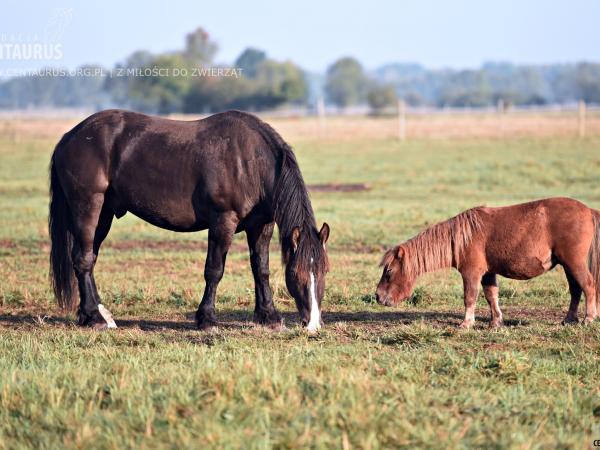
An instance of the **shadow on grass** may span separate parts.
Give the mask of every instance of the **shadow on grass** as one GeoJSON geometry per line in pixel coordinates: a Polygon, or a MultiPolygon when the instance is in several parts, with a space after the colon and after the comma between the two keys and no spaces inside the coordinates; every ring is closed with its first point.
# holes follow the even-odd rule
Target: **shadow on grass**
{"type": "MultiPolygon", "coordinates": [[[[350,323],[358,325],[409,325],[415,322],[422,322],[439,327],[458,326],[463,319],[463,315],[458,312],[436,311],[399,311],[390,311],[327,312],[323,312],[323,320],[327,326],[337,323],[350,323]]],[[[130,329],[139,329],[145,331],[177,330],[184,331],[195,330],[194,311],[185,313],[183,320],[152,319],[135,318],[115,319],[119,328],[130,329]]],[[[0,315],[0,326],[10,328],[20,328],[24,326],[39,326],[76,327],[76,322],[72,319],[64,317],[48,316],[32,313],[9,315],[0,315]]],[[[509,309],[505,315],[504,325],[509,327],[528,326],[532,320],[559,320],[560,311],[552,310],[517,310],[513,311],[509,309]],[[512,318],[507,318],[507,313],[512,318]]],[[[217,312],[218,322],[218,327],[227,330],[243,329],[255,326],[252,321],[252,312],[248,310],[230,310],[217,312]]],[[[297,313],[291,312],[281,312],[287,326],[299,326],[300,321],[297,313]]],[[[476,319],[477,327],[486,326],[490,320],[488,316],[478,315],[476,319]]]]}

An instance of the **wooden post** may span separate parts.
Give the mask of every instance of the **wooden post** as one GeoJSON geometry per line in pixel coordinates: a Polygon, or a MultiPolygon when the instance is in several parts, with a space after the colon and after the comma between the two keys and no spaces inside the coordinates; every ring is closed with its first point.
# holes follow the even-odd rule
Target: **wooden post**
{"type": "Polygon", "coordinates": [[[502,139],[505,135],[506,128],[505,119],[506,105],[503,99],[501,97],[497,102],[497,110],[499,117],[499,134],[502,139]]]}
{"type": "Polygon", "coordinates": [[[585,101],[581,100],[579,101],[578,112],[578,122],[579,138],[583,139],[584,137],[585,139],[586,129],[586,105],[585,101]]]}
{"type": "Polygon", "coordinates": [[[324,100],[321,96],[317,102],[317,111],[319,127],[319,135],[322,139],[325,135],[325,107],[324,100]]]}
{"type": "Polygon", "coordinates": [[[404,99],[399,99],[398,102],[398,138],[400,142],[404,142],[406,139],[406,107],[404,99]]]}

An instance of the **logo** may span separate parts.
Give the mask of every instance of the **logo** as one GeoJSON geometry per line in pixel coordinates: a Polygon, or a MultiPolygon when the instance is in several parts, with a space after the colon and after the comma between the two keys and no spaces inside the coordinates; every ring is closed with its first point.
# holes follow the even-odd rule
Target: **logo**
{"type": "Polygon", "coordinates": [[[42,60],[53,61],[62,59],[63,55],[63,48],[61,40],[65,30],[71,22],[74,10],[64,8],[54,10],[54,11],[48,22],[42,31],[38,33],[24,33],[0,34],[0,60],[9,61],[23,61],[42,60]]]}

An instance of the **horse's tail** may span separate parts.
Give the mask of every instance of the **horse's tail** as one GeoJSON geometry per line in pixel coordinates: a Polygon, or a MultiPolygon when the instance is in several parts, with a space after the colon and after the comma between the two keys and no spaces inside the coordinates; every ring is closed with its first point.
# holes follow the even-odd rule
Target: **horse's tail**
{"type": "Polygon", "coordinates": [[[594,226],[594,232],[589,252],[589,269],[594,279],[596,290],[596,300],[600,299],[600,224],[600,211],[592,209],[592,214],[594,226]]]}
{"type": "MultiPolygon", "coordinates": [[[[50,277],[58,305],[65,310],[73,310],[76,304],[75,287],[75,280],[71,255],[73,244],[73,237],[71,232],[70,213],[66,198],[57,175],[53,154],[50,166],[50,198],[48,224],[51,242],[50,259],[50,277]]],[[[62,140],[55,149],[60,147],[62,140]]]]}

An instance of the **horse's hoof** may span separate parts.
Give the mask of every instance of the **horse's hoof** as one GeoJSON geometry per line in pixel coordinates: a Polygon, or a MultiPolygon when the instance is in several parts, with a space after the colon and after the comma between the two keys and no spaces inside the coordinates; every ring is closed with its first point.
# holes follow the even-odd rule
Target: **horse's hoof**
{"type": "Polygon", "coordinates": [[[566,326],[570,325],[574,325],[578,324],[579,320],[576,318],[565,318],[562,322],[561,320],[561,325],[566,326]]]}
{"type": "Polygon", "coordinates": [[[96,323],[90,324],[90,327],[95,331],[104,331],[109,329],[109,327],[107,323],[103,322],[98,322],[96,323]]]}
{"type": "Polygon", "coordinates": [[[255,312],[253,316],[253,322],[258,325],[265,326],[277,331],[281,331],[284,327],[284,320],[278,312],[274,311],[272,312],[255,312]]]}
{"type": "Polygon", "coordinates": [[[269,324],[267,324],[268,328],[275,332],[282,332],[286,330],[287,329],[286,327],[283,319],[279,320],[281,321],[274,322],[269,324]]]}
{"type": "Polygon", "coordinates": [[[216,320],[212,319],[205,319],[201,320],[197,320],[196,323],[197,328],[202,331],[217,331],[218,329],[218,323],[216,320]]]}
{"type": "Polygon", "coordinates": [[[586,325],[593,323],[595,319],[594,317],[585,317],[583,324],[586,325]]]}
{"type": "Polygon", "coordinates": [[[458,328],[460,329],[467,330],[471,329],[473,325],[473,322],[471,321],[463,321],[459,326],[458,328]]]}
{"type": "Polygon", "coordinates": [[[490,328],[493,329],[497,329],[503,327],[503,321],[493,321],[491,322],[490,323],[490,328]]]}
{"type": "Polygon", "coordinates": [[[88,327],[98,331],[109,329],[116,329],[117,327],[112,315],[109,310],[105,308],[102,304],[98,304],[98,309],[91,314],[87,315],[80,313],[78,320],[78,324],[83,327],[88,327]]]}
{"type": "Polygon", "coordinates": [[[218,329],[218,323],[215,321],[204,321],[196,324],[198,329],[202,331],[217,331],[218,329]]]}

